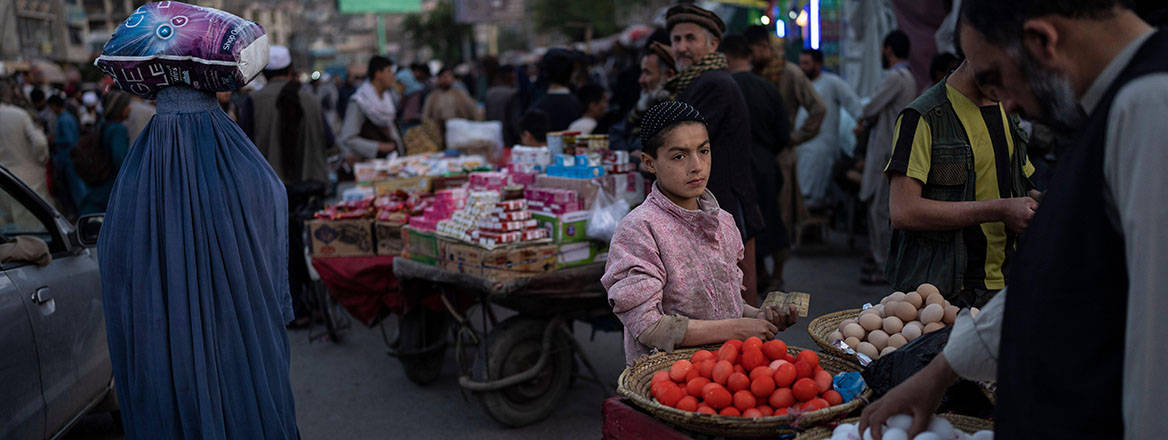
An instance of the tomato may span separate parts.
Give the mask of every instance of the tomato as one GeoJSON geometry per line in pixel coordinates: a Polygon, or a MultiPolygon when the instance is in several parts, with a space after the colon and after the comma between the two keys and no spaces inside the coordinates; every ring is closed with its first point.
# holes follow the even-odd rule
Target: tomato
{"type": "MultiPolygon", "coordinates": [[[[732,397],[728,390],[720,386],[706,388],[703,392],[703,401],[712,408],[718,410],[728,407],[732,402],[732,397]]],[[[710,384],[714,386],[718,384],[710,384]]]]}
{"type": "Polygon", "coordinates": [[[703,361],[707,359],[714,359],[716,358],[714,354],[708,350],[703,349],[697,351],[691,356],[690,360],[693,364],[698,365],[703,361]]]}
{"type": "Polygon", "coordinates": [[[697,408],[696,413],[707,414],[716,415],[717,413],[714,409],[707,405],[703,404],[702,404],[697,408]]]}
{"type": "Polygon", "coordinates": [[[764,404],[760,404],[756,409],[761,413],[763,417],[769,417],[774,414],[774,410],[769,406],[764,404]]]}
{"type": "Polygon", "coordinates": [[[813,366],[808,363],[804,361],[796,361],[794,364],[797,378],[809,378],[813,377],[814,371],[813,366]]]}
{"type": "Polygon", "coordinates": [[[739,352],[743,346],[743,342],[742,340],[730,339],[732,340],[728,340],[723,344],[733,345],[739,352]]]}
{"type": "Polygon", "coordinates": [[[664,382],[663,388],[658,398],[658,400],[661,404],[672,407],[676,406],[677,402],[685,396],[685,391],[680,387],[670,382],[664,382]]]}
{"type": "Polygon", "coordinates": [[[748,389],[750,386],[750,379],[745,374],[736,372],[729,376],[726,382],[726,386],[731,392],[735,392],[748,389]]]}
{"type": "Polygon", "coordinates": [[[731,406],[729,406],[722,409],[719,414],[723,416],[734,417],[741,417],[739,410],[731,406]]]}
{"type": "Polygon", "coordinates": [[[746,371],[744,367],[740,364],[735,364],[733,368],[734,368],[734,372],[736,372],[741,373],[745,375],[746,371]]]}
{"type": "Polygon", "coordinates": [[[758,367],[767,365],[768,360],[759,348],[749,347],[744,347],[744,350],[741,355],[741,363],[745,370],[748,371],[758,367]]]}
{"type": "Polygon", "coordinates": [[[779,388],[774,391],[769,398],[768,401],[771,407],[776,408],[776,414],[779,408],[780,409],[786,408],[794,405],[796,401],[790,388],[779,388]]]}
{"type": "Polygon", "coordinates": [[[651,395],[656,398],[659,398],[666,385],[664,384],[673,383],[666,379],[665,381],[661,381],[651,384],[651,395]]]}
{"type": "Polygon", "coordinates": [[[789,353],[788,353],[784,355],[782,359],[787,361],[788,362],[793,364],[796,360],[794,356],[789,353]]]}
{"type": "Polygon", "coordinates": [[[775,410],[773,415],[776,416],[780,416],[787,415],[789,410],[785,407],[781,408],[779,408],[775,410]]]}
{"type": "Polygon", "coordinates": [[[676,408],[683,411],[688,411],[690,412],[697,411],[698,407],[698,401],[696,397],[692,396],[686,396],[677,401],[676,408]]]}
{"type": "Polygon", "coordinates": [[[825,400],[832,406],[839,405],[843,403],[842,395],[837,391],[833,390],[829,390],[824,392],[821,397],[825,400]]]}
{"type": "Polygon", "coordinates": [[[808,401],[814,398],[818,395],[818,386],[814,381],[808,378],[799,378],[794,384],[791,389],[793,394],[796,399],[802,402],[808,401]]]}
{"type": "Polygon", "coordinates": [[[819,366],[819,358],[817,354],[813,351],[809,350],[802,350],[796,357],[796,361],[805,361],[813,366],[819,366]]]}
{"type": "Polygon", "coordinates": [[[734,406],[741,411],[751,408],[754,408],[757,404],[757,400],[755,396],[748,391],[742,390],[743,391],[738,391],[733,394],[733,402],[734,406]]]}
{"type": "Polygon", "coordinates": [[[688,360],[682,359],[673,363],[669,371],[669,378],[675,382],[684,382],[686,377],[686,376],[693,367],[692,362],[688,360]]]}
{"type": "Polygon", "coordinates": [[[670,380],[670,375],[668,370],[664,370],[658,372],[654,374],[651,380],[651,384],[654,384],[663,380],[670,380]]]}
{"type": "Polygon", "coordinates": [[[739,352],[738,348],[736,346],[732,345],[728,342],[719,349],[717,353],[717,359],[727,361],[731,363],[735,363],[737,361],[739,352]]]}
{"type": "Polygon", "coordinates": [[[710,383],[709,379],[702,377],[698,377],[692,379],[687,382],[686,387],[686,391],[688,395],[698,397],[702,396],[702,391],[705,386],[710,383]]]}
{"type": "Polygon", "coordinates": [[[699,377],[701,377],[700,372],[700,368],[695,364],[689,371],[684,379],[682,383],[688,383],[692,379],[699,377]]]}
{"type": "Polygon", "coordinates": [[[816,383],[818,387],[818,392],[821,393],[828,391],[832,388],[832,375],[824,370],[820,370],[815,373],[813,379],[816,383]]]}
{"type": "Polygon", "coordinates": [[[767,366],[773,370],[777,370],[779,365],[781,365],[785,363],[789,363],[787,361],[782,359],[777,359],[779,360],[774,360],[767,366]]]}
{"type": "Polygon", "coordinates": [[[728,361],[720,359],[712,369],[712,379],[719,384],[725,384],[728,378],[734,371],[732,364],[728,361]]]}
{"type": "Polygon", "coordinates": [[[712,379],[712,373],[717,360],[712,358],[703,360],[699,365],[699,375],[708,379],[712,379]]]}
{"type": "Polygon", "coordinates": [[[787,345],[781,340],[776,339],[765,342],[762,346],[762,351],[771,361],[783,359],[783,357],[787,352],[787,345]]]}
{"type": "Polygon", "coordinates": [[[796,367],[790,363],[784,363],[777,368],[773,376],[776,386],[781,387],[788,387],[792,385],[797,378],[797,374],[796,367]]]}
{"type": "Polygon", "coordinates": [[[829,405],[827,401],[821,398],[814,398],[804,404],[801,408],[802,411],[812,411],[824,409],[828,407],[829,405]]]}
{"type": "Polygon", "coordinates": [[[752,381],[758,378],[758,377],[765,376],[769,377],[773,376],[774,372],[771,368],[765,366],[761,366],[755,368],[751,370],[749,376],[752,381]]]}
{"type": "Polygon", "coordinates": [[[742,417],[747,418],[758,418],[763,417],[762,413],[758,409],[754,408],[750,408],[742,412],[742,417]]]}
{"type": "Polygon", "coordinates": [[[756,337],[748,337],[743,343],[742,347],[743,351],[752,348],[761,349],[763,342],[760,338],[756,337]]]}
{"type": "Polygon", "coordinates": [[[766,398],[770,396],[775,389],[775,384],[772,377],[768,376],[762,376],[751,382],[750,389],[753,394],[760,398],[766,398]]]}

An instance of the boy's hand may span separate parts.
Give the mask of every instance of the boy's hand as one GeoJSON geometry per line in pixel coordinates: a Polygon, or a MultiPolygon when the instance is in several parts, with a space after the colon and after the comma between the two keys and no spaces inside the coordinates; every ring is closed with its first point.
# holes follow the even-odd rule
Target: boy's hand
{"type": "Polygon", "coordinates": [[[737,318],[729,320],[732,330],[730,339],[735,339],[744,340],[750,337],[758,337],[764,340],[768,340],[774,337],[779,329],[773,324],[765,320],[753,318],[737,318]]]}
{"type": "Polygon", "coordinates": [[[792,305],[787,306],[786,310],[777,305],[770,305],[758,310],[756,318],[772,323],[780,331],[784,330],[797,323],[798,313],[796,307],[792,305]]]}

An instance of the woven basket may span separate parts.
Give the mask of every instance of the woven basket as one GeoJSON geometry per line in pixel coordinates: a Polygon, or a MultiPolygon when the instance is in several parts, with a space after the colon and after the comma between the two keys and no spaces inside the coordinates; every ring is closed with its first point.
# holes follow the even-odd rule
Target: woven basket
{"type": "MultiPolygon", "coordinates": [[[[970,434],[982,430],[993,430],[994,426],[993,422],[985,419],[955,414],[950,414],[937,414],[937,416],[947,420],[956,428],[970,434]]],[[[836,424],[829,426],[825,425],[812,428],[803,432],[796,436],[794,440],[823,440],[830,439],[835,428],[838,424],[847,423],[859,423],[859,417],[853,417],[841,421],[836,424]]]]}
{"type": "Polygon", "coordinates": [[[829,339],[830,334],[838,329],[840,323],[845,320],[851,318],[857,318],[862,310],[860,309],[849,309],[823,315],[816,318],[809,323],[808,327],[808,331],[813,341],[825,351],[839,357],[846,359],[853,359],[856,357],[832,345],[829,339]]]}
{"type": "MultiPolygon", "coordinates": [[[[770,437],[795,433],[797,428],[810,426],[843,417],[863,406],[871,395],[872,391],[866,388],[860,395],[846,403],[820,410],[796,414],[748,419],[683,411],[660,404],[650,396],[651,380],[654,374],[671,366],[674,361],[688,358],[701,347],[677,350],[671,353],[657,353],[640,359],[632,366],[625,369],[619,377],[617,392],[657,418],[687,430],[709,435],[745,438],[770,437]]],[[[859,370],[858,364],[827,353],[819,353],[820,366],[833,375],[842,372],[859,370]]],[[[788,350],[793,356],[804,349],[788,346],[788,350]]]]}

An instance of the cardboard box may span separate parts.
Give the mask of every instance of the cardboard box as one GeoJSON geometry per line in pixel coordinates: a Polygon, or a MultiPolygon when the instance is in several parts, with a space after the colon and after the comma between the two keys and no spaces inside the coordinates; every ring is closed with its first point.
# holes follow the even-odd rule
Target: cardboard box
{"type": "Polygon", "coordinates": [[[311,239],[310,249],[313,257],[370,256],[375,254],[373,230],[371,220],[309,220],[307,222],[311,239]]]}
{"type": "Polygon", "coordinates": [[[401,229],[402,240],[405,247],[405,255],[412,260],[431,265],[437,264],[440,255],[442,255],[439,250],[439,237],[432,231],[423,231],[406,226],[401,229]]]}
{"type": "Polygon", "coordinates": [[[404,248],[401,230],[405,224],[392,222],[379,222],[374,222],[374,236],[376,244],[376,255],[401,255],[404,248]]]}
{"type": "Polygon", "coordinates": [[[553,244],[546,244],[506,246],[490,250],[474,245],[442,239],[442,250],[441,265],[444,269],[467,274],[497,279],[498,272],[543,273],[557,269],[556,255],[559,248],[553,244]]]}
{"type": "MultiPolygon", "coordinates": [[[[565,189],[575,191],[580,202],[583,210],[589,210],[596,199],[597,192],[600,187],[595,182],[604,185],[611,185],[608,179],[603,178],[587,179],[582,179],[558,177],[543,175],[536,176],[536,183],[530,186],[536,187],[565,189]]],[[[606,190],[612,192],[613,188],[610,186],[606,186],[606,190]]]]}
{"type": "Polygon", "coordinates": [[[589,211],[577,211],[563,214],[556,214],[545,212],[532,212],[532,218],[538,220],[540,228],[548,229],[550,237],[554,243],[561,244],[574,243],[586,241],[586,229],[590,213],[589,211]]]}
{"type": "Polygon", "coordinates": [[[393,178],[374,182],[375,194],[379,196],[393,193],[399,190],[407,192],[416,192],[427,193],[431,191],[431,178],[427,176],[414,176],[416,177],[397,178],[393,178]]]}
{"type": "Polygon", "coordinates": [[[582,242],[559,245],[557,251],[557,267],[561,269],[582,266],[605,261],[608,253],[608,248],[607,244],[592,241],[582,242]]]}

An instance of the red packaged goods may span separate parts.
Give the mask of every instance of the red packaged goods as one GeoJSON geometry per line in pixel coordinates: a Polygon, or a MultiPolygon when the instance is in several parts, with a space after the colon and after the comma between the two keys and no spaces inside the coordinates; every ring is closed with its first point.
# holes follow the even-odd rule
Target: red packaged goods
{"type": "Polygon", "coordinates": [[[503,221],[521,221],[531,219],[531,211],[522,210],[524,211],[514,211],[496,212],[494,216],[496,220],[503,221]]]}
{"type": "Polygon", "coordinates": [[[360,219],[368,217],[372,214],[368,209],[358,209],[350,211],[339,212],[333,216],[333,219],[341,220],[346,219],[360,219]]]}
{"type": "Polygon", "coordinates": [[[336,205],[338,209],[345,210],[367,209],[373,206],[373,199],[369,198],[369,199],[346,201],[341,202],[336,205]]]}
{"type": "Polygon", "coordinates": [[[477,224],[478,227],[484,230],[489,231],[506,232],[504,231],[520,231],[538,226],[538,221],[534,219],[522,221],[506,221],[480,220],[477,224]]]}
{"type": "Polygon", "coordinates": [[[512,232],[497,232],[482,230],[476,230],[472,232],[472,238],[479,239],[488,239],[500,244],[505,243],[511,243],[521,241],[523,236],[521,232],[514,231],[512,232]]]}
{"type": "Polygon", "coordinates": [[[548,238],[548,230],[543,228],[536,228],[523,231],[522,236],[522,241],[529,241],[543,239],[548,238]]]}
{"type": "Polygon", "coordinates": [[[527,201],[523,199],[518,199],[516,200],[509,200],[498,202],[495,206],[502,209],[506,211],[518,211],[522,210],[527,209],[527,201]]]}

